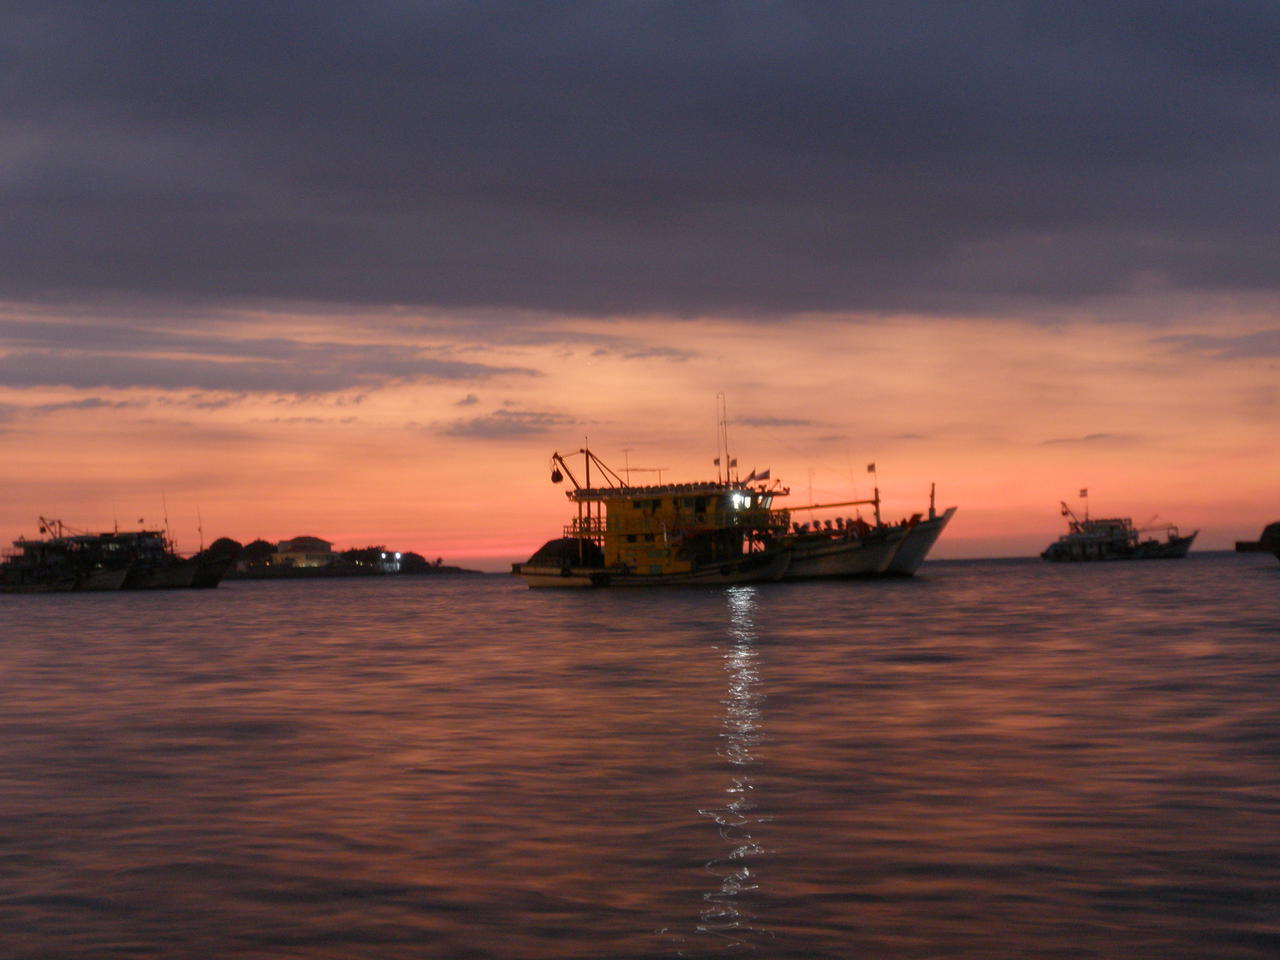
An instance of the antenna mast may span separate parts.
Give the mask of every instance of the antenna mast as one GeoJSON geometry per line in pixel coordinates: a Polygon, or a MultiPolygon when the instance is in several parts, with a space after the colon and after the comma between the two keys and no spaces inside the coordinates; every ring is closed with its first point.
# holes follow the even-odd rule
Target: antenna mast
{"type": "Polygon", "coordinates": [[[167,498],[165,493],[162,489],[162,504],[164,520],[164,536],[166,541],[168,541],[168,549],[175,550],[175,545],[171,535],[168,515],[167,510],[167,498]]]}
{"type": "Polygon", "coordinates": [[[717,465],[717,482],[732,483],[732,470],[736,465],[730,454],[727,424],[727,405],[725,393],[717,393],[717,410],[718,420],[717,429],[718,455],[716,459],[717,465]],[[723,459],[723,480],[722,482],[720,467],[723,459]]]}

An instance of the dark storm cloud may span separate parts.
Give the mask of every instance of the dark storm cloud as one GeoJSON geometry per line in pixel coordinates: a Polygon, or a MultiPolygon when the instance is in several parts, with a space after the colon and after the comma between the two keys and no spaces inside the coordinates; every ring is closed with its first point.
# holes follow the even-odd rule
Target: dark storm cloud
{"type": "Polygon", "coordinates": [[[0,30],[0,293],[15,299],[121,293],[234,300],[273,298],[596,312],[988,309],[1148,288],[1275,289],[1280,275],[1276,224],[1280,7],[1273,0],[1040,2],[746,3],[228,2],[48,0],[8,5],[0,30]]]}

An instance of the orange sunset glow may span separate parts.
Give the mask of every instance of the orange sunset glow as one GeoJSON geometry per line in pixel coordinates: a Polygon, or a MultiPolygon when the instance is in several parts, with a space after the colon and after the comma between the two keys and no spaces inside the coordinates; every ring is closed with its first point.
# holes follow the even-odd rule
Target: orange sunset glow
{"type": "MultiPolygon", "coordinates": [[[[0,511],[5,539],[34,533],[39,515],[96,530],[168,523],[183,550],[218,537],[282,539],[307,532],[345,547],[381,544],[497,571],[559,530],[569,513],[561,490],[548,483],[548,456],[589,443],[618,470],[630,465],[634,483],[703,479],[714,475],[717,391],[728,398],[731,445],[743,471],[768,468],[791,489],[790,506],[870,496],[867,462],[875,461],[887,516],[921,510],[935,482],[940,504],[962,508],[934,554],[944,558],[1031,555],[1059,534],[1058,502],[1088,486],[1094,510],[1202,529],[1201,548],[1224,548],[1252,534],[1272,509],[1280,468],[1273,440],[1278,396],[1277,361],[1240,347],[1268,329],[1256,314],[1213,304],[1202,317],[1153,325],[1085,315],[1044,321],[906,316],[805,316],[769,323],[727,319],[513,317],[477,330],[462,316],[402,311],[357,315],[221,312],[195,326],[167,320],[153,347],[143,336],[120,348],[134,324],[118,313],[85,334],[85,319],[40,314],[40,333],[58,348],[11,348],[10,357],[56,358],[81,381],[0,390],[11,492],[0,511]],[[357,371],[385,355],[435,365],[426,375],[357,371]],[[287,346],[288,362],[263,355],[265,333],[287,346]],[[164,370],[184,372],[190,384],[160,386],[164,370]]],[[[12,329],[34,318],[12,304],[3,314],[12,329]]]]}

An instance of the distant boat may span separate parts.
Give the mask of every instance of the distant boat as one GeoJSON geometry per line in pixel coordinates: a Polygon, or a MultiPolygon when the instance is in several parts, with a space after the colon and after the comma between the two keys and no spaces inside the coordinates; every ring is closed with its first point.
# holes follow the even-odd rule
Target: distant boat
{"type": "Polygon", "coordinates": [[[0,592],[11,593],[109,591],[121,589],[128,573],[128,566],[118,563],[115,558],[96,549],[96,538],[69,535],[61,521],[50,521],[40,518],[40,532],[45,535],[42,539],[21,538],[13,542],[14,550],[8,551],[0,564],[0,592]]]}
{"type": "Polygon", "coordinates": [[[40,529],[44,539],[20,539],[14,542],[14,548],[0,563],[0,592],[55,592],[216,587],[229,566],[228,560],[199,555],[189,558],[179,557],[161,531],[76,533],[60,521],[40,519],[40,529]]]}
{"type": "Polygon", "coordinates": [[[1064,501],[1061,506],[1063,516],[1068,517],[1068,532],[1053,543],[1040,555],[1043,559],[1057,562],[1156,559],[1178,559],[1187,556],[1198,531],[1182,537],[1175,525],[1167,524],[1155,529],[1163,530],[1164,540],[1143,536],[1154,528],[1136,528],[1130,518],[1089,518],[1087,514],[1083,519],[1078,518],[1064,501]]]}
{"type": "Polygon", "coordinates": [[[1265,527],[1257,541],[1237,541],[1235,546],[1236,552],[1271,552],[1280,560],[1280,520],[1265,527]]]}
{"type": "Polygon", "coordinates": [[[128,571],[122,590],[193,588],[212,588],[217,586],[230,565],[230,559],[210,557],[202,553],[192,557],[182,557],[175,553],[170,542],[161,531],[149,531],[103,533],[97,535],[99,548],[116,553],[122,562],[127,562],[128,571]]]}

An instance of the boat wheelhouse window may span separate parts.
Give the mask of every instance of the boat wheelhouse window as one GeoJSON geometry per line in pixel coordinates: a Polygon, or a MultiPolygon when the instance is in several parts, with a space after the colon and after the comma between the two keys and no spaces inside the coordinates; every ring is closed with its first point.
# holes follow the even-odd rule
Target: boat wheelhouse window
{"type": "Polygon", "coordinates": [[[644,538],[645,542],[655,542],[655,535],[651,533],[646,533],[648,534],[644,534],[644,538]]]}
{"type": "Polygon", "coordinates": [[[626,542],[633,543],[637,542],[637,535],[633,534],[627,534],[626,537],[626,542]]]}

